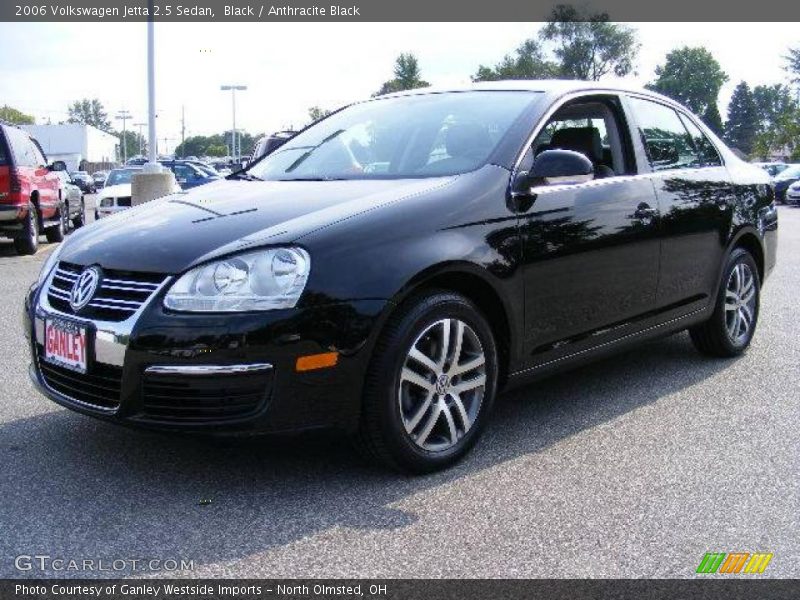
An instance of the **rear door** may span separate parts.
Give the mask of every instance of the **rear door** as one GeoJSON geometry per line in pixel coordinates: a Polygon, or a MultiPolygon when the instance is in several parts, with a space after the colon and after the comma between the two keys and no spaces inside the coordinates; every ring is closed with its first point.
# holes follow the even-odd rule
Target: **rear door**
{"type": "Polygon", "coordinates": [[[729,203],[732,191],[728,173],[715,147],[689,115],[672,107],[644,97],[629,97],[628,103],[652,173],[651,178],[657,194],[660,212],[659,233],[661,240],[661,265],[657,296],[658,307],[674,309],[679,314],[689,313],[704,307],[716,288],[719,267],[725,250],[732,219],[732,207],[729,203]]]}
{"type": "Polygon", "coordinates": [[[588,183],[536,187],[534,204],[522,217],[525,270],[525,345],[532,363],[553,359],[626,334],[637,327],[637,320],[653,308],[656,296],[659,262],[659,243],[657,231],[657,202],[651,182],[637,175],[628,125],[618,97],[614,95],[595,95],[573,101],[557,110],[534,142],[530,157],[545,148],[552,148],[553,141],[570,136],[554,134],[559,128],[600,130],[602,147],[595,150],[590,158],[598,171],[606,170],[588,183]]]}

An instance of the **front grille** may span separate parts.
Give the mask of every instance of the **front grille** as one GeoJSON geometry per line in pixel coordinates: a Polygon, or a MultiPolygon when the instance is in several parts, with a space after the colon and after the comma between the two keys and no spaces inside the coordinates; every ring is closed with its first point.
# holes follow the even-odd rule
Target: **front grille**
{"type": "Polygon", "coordinates": [[[143,383],[143,405],[146,418],[157,420],[174,421],[191,421],[195,422],[231,420],[246,417],[258,411],[267,398],[271,377],[269,371],[243,374],[216,376],[195,376],[156,374],[146,374],[143,383]]]}
{"type": "Polygon", "coordinates": [[[38,362],[41,373],[48,387],[57,392],[71,399],[93,406],[108,409],[114,409],[118,407],[120,402],[122,371],[121,367],[97,363],[90,365],[88,374],[82,374],[44,361],[44,350],[38,346],[38,362]]]}
{"type": "MultiPolygon", "coordinates": [[[[135,312],[146,302],[165,280],[165,275],[158,274],[110,270],[103,271],[98,290],[87,306],[80,310],[80,316],[84,317],[116,322],[125,320],[135,312]]],[[[48,291],[48,300],[54,308],[66,314],[77,314],[72,309],[69,302],[72,286],[84,267],[64,262],[59,262],[48,291]]]]}

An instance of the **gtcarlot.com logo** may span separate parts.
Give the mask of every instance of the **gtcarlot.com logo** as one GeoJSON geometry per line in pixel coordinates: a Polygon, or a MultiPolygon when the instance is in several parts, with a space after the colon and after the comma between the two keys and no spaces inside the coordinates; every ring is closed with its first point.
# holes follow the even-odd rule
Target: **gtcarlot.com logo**
{"type": "Polygon", "coordinates": [[[760,574],[764,572],[772,559],[774,553],[758,553],[736,552],[734,553],[706,553],[697,568],[695,573],[702,574],[712,574],[716,573],[725,574],[760,574]]]}
{"type": "Polygon", "coordinates": [[[193,560],[180,559],[132,558],[77,558],[55,557],[43,554],[21,555],[15,557],[14,566],[19,571],[60,572],[133,572],[152,571],[159,572],[194,571],[195,566],[193,560]]]}

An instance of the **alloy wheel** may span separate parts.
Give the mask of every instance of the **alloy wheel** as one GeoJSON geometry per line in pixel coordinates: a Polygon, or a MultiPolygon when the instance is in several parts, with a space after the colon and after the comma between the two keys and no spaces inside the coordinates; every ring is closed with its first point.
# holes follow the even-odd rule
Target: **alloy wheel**
{"type": "Polygon", "coordinates": [[[406,432],[417,446],[427,451],[438,452],[447,450],[458,444],[471,429],[479,413],[485,392],[486,382],[486,357],[478,336],[469,325],[458,319],[451,318],[437,321],[425,329],[417,338],[408,351],[400,376],[398,398],[401,418],[406,432]]]}
{"type": "Polygon", "coordinates": [[[733,343],[739,345],[745,342],[753,329],[756,311],[756,288],[755,275],[748,264],[740,261],[732,270],[727,282],[725,300],[725,319],[728,335],[733,343]]]}

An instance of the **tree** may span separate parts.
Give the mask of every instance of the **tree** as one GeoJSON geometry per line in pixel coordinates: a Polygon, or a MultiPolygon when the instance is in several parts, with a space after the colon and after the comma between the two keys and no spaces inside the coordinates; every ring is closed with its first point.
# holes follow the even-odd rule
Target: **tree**
{"type": "Polygon", "coordinates": [[[704,113],[700,116],[704,123],[716,134],[720,137],[724,137],[724,127],[720,113],[716,102],[709,105],[704,113]]]}
{"type": "Polygon", "coordinates": [[[754,141],[753,154],[763,160],[768,160],[771,156],[789,154],[793,150],[800,149],[800,108],[789,87],[782,84],[755,86],[753,93],[758,119],[758,132],[754,141]]]}
{"type": "Polygon", "coordinates": [[[395,61],[394,72],[394,79],[388,81],[383,84],[378,92],[372,95],[377,96],[394,92],[431,86],[427,81],[422,80],[417,58],[411,53],[401,53],[395,61]]]}
{"type": "Polygon", "coordinates": [[[129,158],[141,154],[140,149],[144,151],[146,147],[146,140],[136,132],[127,129],[124,133],[120,131],[114,132],[114,135],[118,136],[120,140],[120,147],[119,154],[120,160],[123,157],[123,143],[125,148],[125,155],[129,158]]]}
{"type": "Polygon", "coordinates": [[[685,47],[668,52],[664,66],[660,65],[655,70],[656,80],[645,87],[670,97],[684,104],[698,115],[714,114],[711,106],[716,104],[720,88],[729,78],[710,52],[702,47],[685,47]]]}
{"type": "Polygon", "coordinates": [[[473,81],[491,81],[507,79],[540,79],[557,77],[559,73],[558,65],[554,62],[547,59],[540,43],[534,39],[528,39],[517,48],[515,56],[507,54],[501,62],[492,67],[480,65],[476,74],[472,77],[473,81]]]}
{"type": "Polygon", "coordinates": [[[800,83],[800,47],[795,48],[790,48],[788,55],[784,57],[786,62],[785,68],[792,78],[792,82],[796,83],[800,83]]]}
{"type": "Polygon", "coordinates": [[[107,132],[111,130],[111,125],[106,112],[101,102],[97,99],[91,99],[86,98],[74,101],[68,108],[68,123],[79,123],[92,126],[107,132]]]}
{"type": "Polygon", "coordinates": [[[759,129],[758,113],[756,103],[752,92],[746,82],[742,81],[735,88],[728,107],[728,118],[725,128],[725,137],[729,144],[747,155],[752,152],[754,141],[759,129]]]}
{"type": "Polygon", "coordinates": [[[577,9],[570,5],[556,5],[547,23],[540,33],[541,40],[553,44],[553,53],[559,64],[559,69],[562,77],[596,81],[609,73],[621,77],[629,74],[633,71],[635,58],[640,46],[636,39],[635,31],[627,26],[610,22],[609,15],[605,13],[590,14],[584,9],[577,9]]]}
{"type": "Polygon", "coordinates": [[[315,122],[331,114],[332,111],[325,109],[323,109],[318,106],[313,106],[308,109],[308,114],[311,122],[315,122]]]}
{"type": "Polygon", "coordinates": [[[24,113],[14,108],[4,104],[0,109],[0,119],[16,125],[27,124],[34,124],[35,120],[33,116],[24,113]]]}

